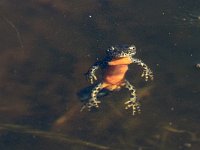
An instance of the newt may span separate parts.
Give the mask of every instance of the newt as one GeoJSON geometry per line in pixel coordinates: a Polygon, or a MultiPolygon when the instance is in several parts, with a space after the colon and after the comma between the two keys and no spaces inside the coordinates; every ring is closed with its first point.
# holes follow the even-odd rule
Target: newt
{"type": "Polygon", "coordinates": [[[130,98],[129,100],[125,102],[126,107],[124,108],[127,109],[132,108],[132,113],[134,116],[136,112],[140,112],[140,104],[137,98],[136,91],[136,89],[125,77],[128,70],[128,66],[131,64],[135,63],[139,65],[143,68],[143,71],[141,77],[144,77],[145,81],[152,80],[154,79],[153,73],[149,67],[141,60],[133,57],[136,53],[136,46],[134,45],[115,45],[117,46],[112,46],[106,50],[106,56],[103,60],[99,61],[98,61],[92,65],[86,74],[87,79],[88,79],[91,84],[91,86],[85,89],[81,92],[79,92],[83,95],[84,91],[90,92],[88,98],[87,96],[83,98],[84,106],[83,104],[82,110],[87,107],[89,111],[92,108],[98,108],[100,103],[102,103],[96,98],[106,95],[110,92],[115,91],[119,91],[122,87],[127,88],[130,92],[130,98]],[[103,76],[102,81],[95,83],[96,78],[95,71],[100,68],[102,68],[103,72],[103,76]],[[86,99],[90,99],[87,102],[86,99]]]}

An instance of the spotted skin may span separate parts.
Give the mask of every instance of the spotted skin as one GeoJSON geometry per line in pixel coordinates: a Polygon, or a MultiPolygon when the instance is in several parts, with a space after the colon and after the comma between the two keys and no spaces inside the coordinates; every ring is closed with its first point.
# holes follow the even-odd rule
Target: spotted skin
{"type": "Polygon", "coordinates": [[[92,107],[94,107],[98,108],[99,107],[98,104],[101,103],[101,102],[97,100],[97,94],[99,93],[102,88],[102,83],[100,83],[96,85],[92,90],[91,95],[91,99],[90,97],[89,102],[84,104],[81,110],[81,111],[86,107],[87,107],[89,111],[90,111],[92,107]]]}
{"type": "Polygon", "coordinates": [[[124,105],[128,105],[125,107],[125,109],[132,108],[132,113],[134,116],[136,112],[139,112],[139,114],[141,110],[140,109],[140,104],[137,99],[136,92],[136,90],[134,86],[129,83],[129,81],[125,80],[125,86],[124,84],[125,88],[127,88],[129,90],[131,95],[130,94],[130,99],[124,103],[126,104],[124,105]]]}
{"type": "Polygon", "coordinates": [[[153,79],[153,73],[149,67],[148,69],[148,66],[140,60],[138,59],[132,58],[132,62],[137,64],[141,66],[143,69],[143,71],[141,77],[144,77],[146,82],[147,80],[148,82],[149,77],[152,81],[153,79]]]}
{"type": "Polygon", "coordinates": [[[97,69],[102,68],[104,73],[103,76],[103,80],[98,83],[92,90],[91,93],[91,97],[88,102],[84,104],[81,110],[85,109],[83,108],[88,108],[89,111],[93,107],[98,108],[100,103],[101,102],[97,100],[97,95],[101,89],[106,89],[113,91],[119,90],[123,87],[129,90],[130,92],[130,99],[124,103],[126,105],[125,109],[127,109],[131,108],[132,109],[132,113],[134,116],[136,112],[140,113],[140,104],[137,99],[135,87],[129,83],[129,81],[125,79],[125,76],[128,69],[128,65],[133,63],[137,64],[143,68],[143,71],[141,77],[145,77],[145,81],[152,80],[153,80],[153,73],[149,67],[143,62],[139,59],[133,57],[136,53],[136,49],[135,45],[117,45],[115,46],[111,46],[106,52],[107,56],[101,61],[96,62],[88,71],[86,74],[87,79],[88,79],[91,84],[94,84],[95,80],[97,80],[95,73],[97,69]]]}

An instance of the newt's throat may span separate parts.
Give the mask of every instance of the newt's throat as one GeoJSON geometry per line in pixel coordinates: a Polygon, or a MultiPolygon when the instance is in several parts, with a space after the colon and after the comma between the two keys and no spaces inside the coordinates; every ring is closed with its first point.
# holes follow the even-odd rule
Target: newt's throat
{"type": "Polygon", "coordinates": [[[130,57],[120,57],[122,58],[118,58],[111,60],[113,61],[108,62],[108,65],[127,65],[132,63],[132,61],[130,57]]]}

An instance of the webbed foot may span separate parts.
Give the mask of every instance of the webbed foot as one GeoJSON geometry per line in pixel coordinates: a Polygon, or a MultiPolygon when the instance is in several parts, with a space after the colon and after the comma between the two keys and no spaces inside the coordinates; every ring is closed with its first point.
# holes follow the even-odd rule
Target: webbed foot
{"type": "Polygon", "coordinates": [[[147,68],[145,68],[142,73],[141,77],[144,77],[146,82],[147,81],[150,80],[148,79],[153,80],[153,71],[152,73],[151,69],[147,68]]]}
{"type": "Polygon", "coordinates": [[[88,110],[89,111],[90,111],[92,107],[93,108],[98,108],[100,103],[102,103],[100,101],[96,100],[94,100],[90,99],[88,103],[85,103],[82,107],[80,111],[83,111],[86,107],[88,110]]]}
{"type": "Polygon", "coordinates": [[[123,104],[128,105],[124,108],[127,109],[132,108],[132,113],[134,116],[136,112],[141,113],[140,107],[140,103],[135,100],[130,100],[126,102],[123,104]]]}

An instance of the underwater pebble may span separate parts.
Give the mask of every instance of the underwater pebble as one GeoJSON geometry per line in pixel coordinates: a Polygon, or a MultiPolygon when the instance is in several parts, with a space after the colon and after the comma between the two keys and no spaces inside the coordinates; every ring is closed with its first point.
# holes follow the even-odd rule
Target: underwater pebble
{"type": "Polygon", "coordinates": [[[184,143],[184,146],[188,148],[191,148],[192,144],[190,143],[184,143]]]}
{"type": "Polygon", "coordinates": [[[196,66],[196,68],[200,69],[200,63],[197,63],[196,66]]]}
{"type": "Polygon", "coordinates": [[[138,150],[143,150],[143,148],[141,147],[139,147],[138,150]]]}

